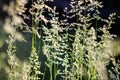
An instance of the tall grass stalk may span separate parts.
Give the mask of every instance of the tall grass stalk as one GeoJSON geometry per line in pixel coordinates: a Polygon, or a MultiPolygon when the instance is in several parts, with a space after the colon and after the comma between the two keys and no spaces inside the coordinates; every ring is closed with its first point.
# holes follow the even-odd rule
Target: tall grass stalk
{"type": "Polygon", "coordinates": [[[17,73],[19,68],[17,67],[20,65],[16,62],[16,58],[15,54],[16,50],[16,47],[13,45],[15,41],[12,35],[8,37],[10,37],[10,40],[6,42],[9,44],[8,47],[7,54],[8,52],[8,56],[9,60],[8,58],[8,63],[10,67],[10,70],[8,72],[8,80],[18,79],[20,78],[16,75],[20,75],[17,73]]]}
{"type": "Polygon", "coordinates": [[[37,4],[38,5],[39,3],[38,4],[37,3],[33,3],[33,1],[32,1],[32,7],[31,9],[30,12],[32,14],[32,46],[31,46],[31,53],[29,59],[30,60],[30,64],[31,64],[31,73],[30,73],[30,78],[31,80],[40,80],[39,75],[41,75],[42,73],[41,74],[40,67],[41,65],[40,65],[39,56],[37,52],[39,52],[39,50],[37,46],[37,42],[36,41],[37,40],[37,34],[38,32],[37,31],[38,31],[38,21],[35,19],[36,17],[35,13],[34,13],[34,10],[37,4]],[[38,50],[37,50],[38,49],[38,50]]]}
{"type": "Polygon", "coordinates": [[[59,34],[57,33],[60,31],[59,24],[57,20],[57,18],[55,18],[56,13],[53,13],[53,16],[51,17],[53,17],[51,21],[52,25],[52,29],[47,29],[45,26],[43,29],[45,36],[43,36],[43,42],[44,44],[43,49],[45,56],[46,54],[47,60],[46,65],[49,67],[50,71],[50,80],[51,80],[55,79],[56,80],[57,73],[58,75],[57,71],[57,67],[59,63],[58,60],[59,62],[59,58],[61,62],[61,59],[63,59],[59,57],[63,55],[59,53],[60,49],[59,51],[60,47],[60,40],[61,38],[59,34]]]}

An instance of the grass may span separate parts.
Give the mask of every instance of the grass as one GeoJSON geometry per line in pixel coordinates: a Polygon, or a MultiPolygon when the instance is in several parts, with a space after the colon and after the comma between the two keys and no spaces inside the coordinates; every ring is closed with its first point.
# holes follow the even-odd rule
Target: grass
{"type": "Polygon", "coordinates": [[[116,50],[111,50],[110,43],[110,41],[114,41],[114,37],[117,35],[110,34],[109,30],[110,30],[112,26],[115,22],[114,22],[116,14],[114,13],[110,14],[108,18],[109,19],[104,19],[99,16],[100,12],[99,13],[99,8],[102,8],[102,3],[97,1],[89,2],[89,0],[87,1],[81,1],[77,0],[79,1],[71,2],[71,4],[73,9],[71,11],[67,11],[64,13],[69,13],[74,14],[70,16],[66,14],[67,18],[72,18],[73,16],[77,16],[76,21],[71,23],[68,22],[67,19],[59,20],[59,17],[55,6],[53,9],[45,5],[44,1],[34,2],[32,2],[32,6],[29,11],[32,16],[32,23],[31,27],[27,25],[21,17],[22,16],[26,16],[23,14],[25,9],[24,7],[25,1],[21,2],[23,4],[17,4],[15,5],[13,1],[9,7],[5,7],[10,11],[14,14],[9,14],[11,18],[8,17],[5,22],[3,26],[5,32],[9,35],[7,40],[7,44],[8,48],[6,49],[7,59],[7,66],[5,67],[5,71],[7,80],[119,80],[119,65],[120,67],[119,61],[115,60],[115,55],[115,51],[118,53],[120,52],[116,50]],[[25,48],[27,53],[26,52],[25,54],[27,54],[26,59],[21,58],[21,59],[16,55],[22,54],[22,56],[26,56],[23,53],[25,52],[19,50],[18,42],[23,43],[25,43],[20,46],[25,47],[25,44],[28,44],[29,49],[25,48]],[[49,19],[45,16],[43,14],[45,10],[48,10],[49,14],[51,18],[49,19]],[[113,68],[111,69],[107,69],[109,62],[112,62],[113,66],[113,68]],[[26,33],[23,33],[23,35],[19,32],[19,28],[20,29],[24,30],[25,28],[26,33]],[[51,23],[51,28],[46,27],[48,22],[51,23]],[[14,11],[14,9],[13,5],[18,7],[14,11]],[[101,22],[103,24],[102,26],[97,22],[101,22]],[[17,23],[16,18],[20,20],[17,23]],[[23,7],[19,10],[19,6],[23,7]],[[24,34],[29,34],[25,37],[24,34]],[[78,7],[81,6],[81,8],[78,7]],[[92,14],[90,13],[93,12],[92,14]],[[29,38],[31,39],[26,39],[29,38]]]}

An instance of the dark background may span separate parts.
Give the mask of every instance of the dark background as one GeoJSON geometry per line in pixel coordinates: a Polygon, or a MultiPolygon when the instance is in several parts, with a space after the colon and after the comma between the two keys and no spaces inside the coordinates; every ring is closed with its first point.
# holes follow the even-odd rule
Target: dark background
{"type": "MultiPolygon", "coordinates": [[[[120,16],[120,0],[100,0],[98,1],[102,1],[104,6],[101,10],[102,16],[106,17],[111,13],[116,12],[117,16],[120,16]]],[[[113,26],[111,30],[111,33],[118,35],[120,38],[120,20],[118,17],[115,22],[116,22],[113,26]]]]}
{"type": "Polygon", "coordinates": [[[105,8],[116,9],[120,9],[120,0],[100,0],[98,1],[102,1],[105,8]]]}

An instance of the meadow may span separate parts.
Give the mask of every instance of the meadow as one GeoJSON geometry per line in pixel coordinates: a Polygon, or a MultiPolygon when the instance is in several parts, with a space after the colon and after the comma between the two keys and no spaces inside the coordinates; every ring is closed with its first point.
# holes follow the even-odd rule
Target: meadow
{"type": "MultiPolygon", "coordinates": [[[[28,9],[26,8],[27,0],[17,0],[13,1],[10,1],[9,5],[3,5],[3,9],[8,15],[4,20],[0,19],[0,24],[1,28],[0,32],[0,80],[120,80],[120,64],[119,57],[117,58],[120,54],[120,43],[119,39],[116,39],[117,35],[109,33],[111,28],[114,23],[115,25],[115,19],[120,17],[113,13],[109,14],[107,19],[102,18],[99,9],[103,8],[102,2],[95,0],[74,0],[69,3],[71,5],[71,9],[65,7],[62,14],[58,11],[56,6],[51,7],[46,4],[47,0],[35,0],[37,1],[32,0],[32,6],[28,9]],[[26,14],[26,10],[30,14],[28,15],[26,14]]],[[[49,1],[54,2],[54,1],[51,0],[49,1]]]]}

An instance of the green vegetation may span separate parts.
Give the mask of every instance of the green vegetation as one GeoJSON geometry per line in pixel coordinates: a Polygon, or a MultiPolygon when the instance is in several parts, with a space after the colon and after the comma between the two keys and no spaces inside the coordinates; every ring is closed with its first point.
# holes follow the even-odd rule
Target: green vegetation
{"type": "Polygon", "coordinates": [[[84,1],[78,0],[71,2],[71,4],[73,8],[73,10],[69,11],[65,10],[64,9],[65,13],[70,13],[74,14],[70,16],[64,15],[70,18],[71,17],[77,16],[76,21],[72,23],[68,23],[67,19],[59,20],[58,14],[56,11],[56,7],[52,9],[46,5],[45,5],[44,1],[39,0],[38,2],[33,2],[31,7],[29,11],[32,16],[32,25],[31,27],[27,25],[24,21],[22,17],[24,16],[25,18],[25,14],[23,14],[25,10],[24,5],[27,3],[26,0],[16,0],[16,3],[11,1],[9,6],[4,6],[4,10],[10,15],[5,19],[5,21],[3,24],[4,35],[1,35],[0,44],[0,80],[119,80],[120,72],[120,62],[115,60],[115,56],[119,55],[120,51],[119,50],[119,41],[115,42],[114,37],[115,39],[116,35],[110,34],[109,30],[110,30],[112,26],[115,22],[114,21],[116,17],[115,13],[110,14],[108,18],[109,19],[104,19],[99,16],[100,14],[99,9],[103,7],[102,3],[97,1],[85,0],[84,1]],[[51,17],[51,19],[47,19],[43,14],[44,10],[48,10],[49,13],[48,13],[51,17]],[[112,70],[106,68],[110,61],[111,61],[113,65],[112,70]],[[49,30],[46,26],[47,22],[51,23],[51,27],[49,30]],[[104,23],[103,25],[99,25],[99,22],[104,23]],[[20,30],[24,30],[21,33],[20,30]],[[116,46],[116,49],[113,48],[116,46]],[[93,12],[92,14],[90,13],[93,12]]]}

